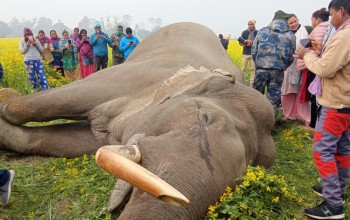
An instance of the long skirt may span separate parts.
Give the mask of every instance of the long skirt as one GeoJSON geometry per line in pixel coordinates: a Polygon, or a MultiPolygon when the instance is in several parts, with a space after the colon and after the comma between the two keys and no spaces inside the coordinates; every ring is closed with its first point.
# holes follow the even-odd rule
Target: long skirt
{"type": "Polygon", "coordinates": [[[300,119],[304,121],[305,123],[309,123],[310,121],[310,104],[309,102],[301,103],[299,99],[299,93],[289,93],[289,94],[281,96],[281,100],[284,117],[286,119],[294,120],[296,119],[300,119]]]}

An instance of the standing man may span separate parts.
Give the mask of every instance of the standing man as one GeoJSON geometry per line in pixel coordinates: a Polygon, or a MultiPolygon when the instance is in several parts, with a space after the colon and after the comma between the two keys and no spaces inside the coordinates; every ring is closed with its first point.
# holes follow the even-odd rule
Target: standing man
{"type": "Polygon", "coordinates": [[[276,120],[281,103],[281,88],[285,70],[292,64],[294,59],[293,55],[296,47],[296,42],[294,33],[290,31],[287,22],[290,16],[290,15],[280,10],[276,12],[272,21],[268,26],[261,29],[258,33],[252,47],[252,55],[256,68],[256,75],[253,84],[253,88],[264,94],[265,86],[267,86],[267,97],[273,107],[276,120]]]}
{"type": "Polygon", "coordinates": [[[317,102],[322,106],[317,119],[314,136],[313,149],[313,157],[321,179],[322,187],[321,194],[325,200],[319,205],[313,208],[305,209],[305,214],[316,219],[341,219],[345,218],[344,209],[344,198],[345,188],[349,177],[350,165],[350,58],[350,0],[332,0],[329,6],[331,21],[336,31],[333,36],[329,39],[325,47],[314,39],[311,39],[313,50],[309,48],[299,48],[296,53],[299,59],[303,59],[306,66],[309,70],[321,77],[322,81],[316,86],[321,88],[320,93],[317,97],[317,102]]]}
{"type": "Polygon", "coordinates": [[[125,36],[123,33],[123,26],[119,25],[118,24],[116,32],[111,35],[110,37],[112,41],[113,42],[109,45],[112,49],[112,51],[113,65],[117,65],[123,63],[124,61],[124,53],[119,50],[119,47],[121,39],[125,36]]]}
{"type": "Polygon", "coordinates": [[[219,39],[221,43],[225,50],[229,49],[228,48],[229,40],[225,39],[224,38],[222,34],[219,34],[219,39]]]}
{"type": "Polygon", "coordinates": [[[120,40],[120,45],[119,47],[120,51],[124,53],[124,59],[126,60],[131,53],[140,42],[138,38],[133,35],[132,34],[132,30],[129,26],[127,29],[126,27],[126,36],[122,38],[121,42],[120,40]]]}
{"type": "Polygon", "coordinates": [[[241,35],[241,37],[242,41],[239,41],[240,45],[243,46],[242,66],[242,71],[245,73],[248,63],[250,63],[250,86],[252,87],[255,75],[255,65],[251,55],[251,50],[253,42],[258,32],[255,28],[256,21],[254,19],[250,19],[248,22],[248,29],[244,30],[241,35]]]}
{"type": "Polygon", "coordinates": [[[94,72],[100,71],[101,67],[103,68],[101,69],[107,68],[108,64],[108,51],[107,44],[111,44],[112,42],[108,35],[105,33],[101,31],[101,25],[100,23],[96,23],[95,28],[95,32],[90,38],[90,43],[93,47],[94,63],[94,72]]]}

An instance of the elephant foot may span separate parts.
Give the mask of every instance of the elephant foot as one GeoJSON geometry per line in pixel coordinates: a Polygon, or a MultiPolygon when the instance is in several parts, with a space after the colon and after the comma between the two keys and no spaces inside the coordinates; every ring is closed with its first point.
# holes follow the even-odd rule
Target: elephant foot
{"type": "Polygon", "coordinates": [[[2,88],[4,89],[0,89],[0,103],[8,100],[12,98],[18,97],[22,96],[19,92],[11,88],[2,88]]]}

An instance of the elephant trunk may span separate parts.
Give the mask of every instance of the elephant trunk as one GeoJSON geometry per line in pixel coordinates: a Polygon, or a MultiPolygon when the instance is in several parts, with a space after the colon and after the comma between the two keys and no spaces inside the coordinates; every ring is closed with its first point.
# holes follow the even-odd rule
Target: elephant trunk
{"type": "MultiPolygon", "coordinates": [[[[96,156],[96,160],[97,164],[111,174],[133,185],[155,197],[164,201],[171,204],[183,206],[187,205],[189,201],[186,197],[173,187],[154,174],[149,171],[136,163],[140,161],[131,161],[126,154],[114,149],[110,146],[104,146],[97,151],[96,156]]],[[[132,147],[137,151],[138,151],[137,145],[132,147]]]]}

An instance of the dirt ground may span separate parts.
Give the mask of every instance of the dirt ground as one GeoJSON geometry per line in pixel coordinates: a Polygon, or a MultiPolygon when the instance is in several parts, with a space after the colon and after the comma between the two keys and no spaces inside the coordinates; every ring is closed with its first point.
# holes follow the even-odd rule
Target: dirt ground
{"type": "Polygon", "coordinates": [[[6,162],[10,162],[27,163],[32,163],[41,162],[47,159],[47,157],[31,155],[20,154],[15,152],[0,148],[0,155],[2,159],[6,162]]]}

